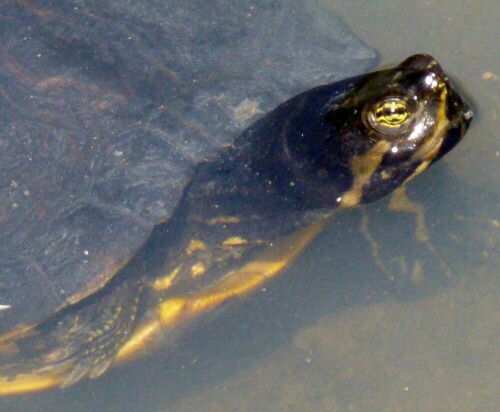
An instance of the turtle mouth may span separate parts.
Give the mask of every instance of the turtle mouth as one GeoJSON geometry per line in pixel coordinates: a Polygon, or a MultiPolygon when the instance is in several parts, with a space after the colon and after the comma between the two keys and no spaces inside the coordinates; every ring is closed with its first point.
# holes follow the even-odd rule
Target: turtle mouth
{"type": "Polygon", "coordinates": [[[447,79],[448,92],[447,105],[448,111],[447,115],[450,120],[456,119],[465,129],[463,135],[466,132],[474,116],[474,112],[472,104],[466,97],[454,80],[447,79]]]}
{"type": "Polygon", "coordinates": [[[447,130],[443,138],[443,142],[437,155],[433,160],[433,162],[441,158],[458,144],[466,134],[474,117],[474,110],[471,103],[467,101],[463,94],[458,91],[456,86],[448,78],[447,80],[446,116],[449,122],[447,130]]]}
{"type": "Polygon", "coordinates": [[[440,65],[432,56],[425,54],[420,54],[408,57],[399,67],[411,69],[430,73],[441,82],[442,90],[436,115],[436,130],[427,140],[419,151],[413,157],[432,163],[441,158],[460,142],[466,133],[474,116],[474,111],[472,105],[462,92],[462,88],[454,79],[450,79],[444,72],[440,65]]]}

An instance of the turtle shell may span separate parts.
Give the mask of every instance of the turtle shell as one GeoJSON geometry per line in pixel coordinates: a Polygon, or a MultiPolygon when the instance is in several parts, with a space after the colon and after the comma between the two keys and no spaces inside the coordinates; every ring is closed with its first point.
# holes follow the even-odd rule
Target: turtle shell
{"type": "Polygon", "coordinates": [[[18,326],[37,324],[55,312],[94,293],[107,283],[147,240],[154,226],[169,219],[192,175],[194,166],[231,142],[240,131],[278,103],[307,88],[365,71],[376,65],[378,56],[314,0],[265,1],[184,0],[166,1],[87,0],[49,2],[20,0],[5,2],[0,7],[0,259],[0,335],[18,326]]]}

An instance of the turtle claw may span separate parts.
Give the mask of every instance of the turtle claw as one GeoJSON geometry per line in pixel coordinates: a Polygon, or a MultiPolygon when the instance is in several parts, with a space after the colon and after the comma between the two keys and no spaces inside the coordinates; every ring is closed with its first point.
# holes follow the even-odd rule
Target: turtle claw
{"type": "Polygon", "coordinates": [[[96,359],[92,357],[86,358],[74,364],[70,373],[59,386],[61,388],[66,388],[76,383],[86,377],[93,379],[98,377],[105,373],[109,369],[113,362],[114,356],[109,356],[105,354],[96,359]]]}
{"type": "Polygon", "coordinates": [[[89,374],[89,378],[93,379],[97,378],[104,374],[110,367],[113,361],[112,357],[107,359],[103,360],[93,367],[89,374]]]}
{"type": "Polygon", "coordinates": [[[89,370],[89,367],[84,365],[77,365],[67,377],[59,386],[62,389],[66,388],[73,385],[74,384],[79,381],[87,375],[89,370]]]}

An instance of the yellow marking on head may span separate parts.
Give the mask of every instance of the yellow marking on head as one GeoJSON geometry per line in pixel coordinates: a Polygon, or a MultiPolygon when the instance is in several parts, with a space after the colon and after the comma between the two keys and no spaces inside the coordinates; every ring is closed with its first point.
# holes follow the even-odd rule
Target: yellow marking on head
{"type": "Polygon", "coordinates": [[[234,216],[226,216],[222,215],[222,216],[215,217],[207,220],[206,222],[208,225],[227,224],[236,224],[241,222],[241,218],[234,216]]]}
{"type": "Polygon", "coordinates": [[[429,161],[422,161],[422,162],[404,182],[405,183],[407,183],[414,179],[417,176],[427,169],[431,162],[429,161]]]}
{"type": "Polygon", "coordinates": [[[152,288],[157,291],[162,291],[168,289],[172,286],[174,279],[176,278],[182,267],[182,264],[180,264],[172,270],[168,275],[162,278],[159,278],[154,281],[153,284],[152,288]]]}
{"type": "Polygon", "coordinates": [[[233,236],[235,237],[230,237],[226,239],[222,242],[223,246],[238,246],[246,244],[248,244],[248,242],[247,240],[243,238],[238,236],[233,236]]]}
{"type": "Polygon", "coordinates": [[[385,154],[391,146],[390,142],[383,140],[381,140],[374,145],[368,152],[362,155],[354,156],[351,163],[351,168],[354,176],[354,180],[351,189],[341,196],[340,206],[345,208],[355,206],[359,204],[361,200],[363,188],[367,183],[369,183],[372,176],[379,166],[385,154]]]}
{"type": "Polygon", "coordinates": [[[196,251],[201,250],[206,250],[206,244],[202,241],[195,239],[191,239],[185,251],[187,255],[190,255],[196,251]]]}
{"type": "MultiPolygon", "coordinates": [[[[425,140],[412,156],[412,159],[416,160],[420,160],[424,163],[427,162],[427,165],[437,156],[441,147],[445,133],[449,126],[450,122],[446,115],[447,99],[447,87],[443,84],[438,108],[436,114],[435,122],[436,126],[432,134],[428,137],[425,140]]],[[[424,170],[427,166],[421,170],[418,167],[412,176],[413,177],[424,170]]]]}
{"type": "Polygon", "coordinates": [[[197,277],[202,275],[205,273],[206,269],[206,267],[204,263],[202,262],[198,262],[194,264],[193,264],[190,269],[193,277],[197,277]]]}

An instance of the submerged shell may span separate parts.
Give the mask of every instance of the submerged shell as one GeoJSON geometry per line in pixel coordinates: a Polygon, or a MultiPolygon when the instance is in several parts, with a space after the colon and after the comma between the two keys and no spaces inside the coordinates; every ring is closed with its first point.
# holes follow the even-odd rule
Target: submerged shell
{"type": "Polygon", "coordinates": [[[279,102],[309,87],[365,71],[376,64],[376,54],[314,0],[269,1],[142,1],[56,1],[45,7],[44,2],[8,2],[1,6],[0,66],[0,335],[20,324],[35,324],[59,309],[76,302],[101,288],[145,242],[154,226],[171,216],[197,163],[215,153],[222,146],[231,142],[235,135],[279,102]]]}

